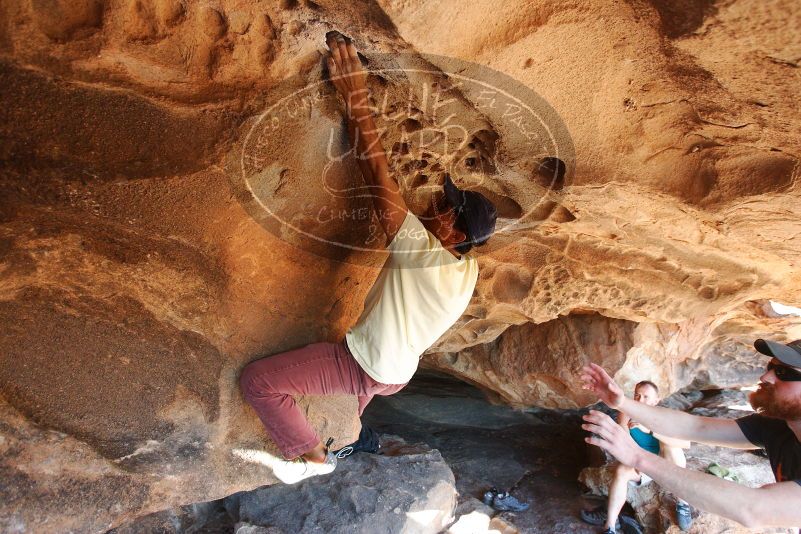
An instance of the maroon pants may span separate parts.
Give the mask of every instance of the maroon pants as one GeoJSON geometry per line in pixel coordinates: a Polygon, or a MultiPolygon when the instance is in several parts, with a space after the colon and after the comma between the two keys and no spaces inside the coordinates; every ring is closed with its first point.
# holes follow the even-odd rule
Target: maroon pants
{"type": "Polygon", "coordinates": [[[353,358],[344,342],[336,343],[317,343],[298,349],[257,360],[247,365],[240,376],[240,386],[246,401],[254,408],[270,435],[286,459],[291,459],[311,450],[320,442],[320,438],[308,422],[291,395],[332,395],[349,394],[358,396],[358,410],[360,415],[374,395],[390,395],[402,389],[406,384],[388,385],[377,382],[367,374],[353,358]]]}

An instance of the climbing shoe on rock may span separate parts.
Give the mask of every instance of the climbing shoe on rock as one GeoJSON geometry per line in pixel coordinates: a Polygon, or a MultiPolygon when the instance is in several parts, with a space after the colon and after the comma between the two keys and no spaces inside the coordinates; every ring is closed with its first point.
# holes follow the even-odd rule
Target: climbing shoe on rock
{"type": "MultiPolygon", "coordinates": [[[[310,477],[328,474],[334,471],[337,465],[337,456],[326,448],[326,454],[325,461],[321,463],[309,461],[301,457],[291,460],[280,460],[273,465],[273,473],[280,481],[289,484],[293,484],[310,477]]],[[[333,441],[329,439],[328,446],[333,441]]]]}
{"type": "Polygon", "coordinates": [[[333,452],[340,459],[347,457],[357,452],[366,452],[374,454],[380,454],[380,440],[379,435],[376,431],[363,424],[359,436],[355,442],[333,452]]]}

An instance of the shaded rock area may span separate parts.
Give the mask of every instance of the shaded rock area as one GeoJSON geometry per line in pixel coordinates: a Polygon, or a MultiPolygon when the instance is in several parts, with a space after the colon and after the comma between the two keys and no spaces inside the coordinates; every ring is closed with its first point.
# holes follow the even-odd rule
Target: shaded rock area
{"type": "Polygon", "coordinates": [[[619,369],[626,360],[626,354],[634,344],[633,338],[637,324],[631,321],[612,319],[593,313],[563,317],[541,324],[528,324],[510,327],[494,341],[466,349],[456,353],[440,353],[427,356],[424,361],[425,366],[450,373],[482,387],[490,396],[495,396],[507,404],[522,406],[537,406],[549,408],[576,408],[595,401],[592,396],[581,390],[578,380],[582,366],[590,360],[611,369],[619,369]]]}
{"type": "Polygon", "coordinates": [[[595,528],[580,522],[578,511],[596,501],[583,499],[583,490],[577,479],[580,470],[599,453],[583,443],[578,411],[535,410],[527,412],[489,403],[478,389],[446,375],[424,371],[396,396],[374,398],[364,414],[364,422],[382,433],[382,455],[359,453],[341,460],[334,473],[289,486],[271,486],[180,509],[165,510],[116,529],[113,534],[135,534],[157,528],[166,533],[247,534],[278,534],[292,532],[388,532],[446,532],[457,534],[595,533],[595,528]],[[509,490],[521,500],[532,504],[524,513],[498,512],[480,502],[483,494],[491,486],[509,490]]]}
{"type": "Polygon", "coordinates": [[[470,524],[481,525],[482,515],[486,520],[489,530],[474,530],[487,533],[493,529],[524,533],[594,533],[595,529],[581,522],[578,511],[589,505],[582,497],[583,490],[577,480],[578,474],[596,452],[585,445],[578,412],[541,410],[520,411],[488,403],[480,391],[460,381],[435,373],[419,373],[411,383],[395,396],[375,398],[367,408],[363,418],[366,424],[381,431],[395,433],[411,441],[422,441],[439,450],[453,471],[459,496],[456,520],[475,512],[470,524]],[[532,504],[528,511],[518,513],[489,511],[480,502],[484,492],[492,486],[509,491],[520,500],[532,504]]]}
{"type": "MultiPolygon", "coordinates": [[[[601,362],[625,385],[650,377],[667,392],[684,388],[732,387],[754,381],[761,363],[748,347],[756,335],[788,340],[793,322],[764,311],[767,299],[801,304],[801,190],[798,88],[801,84],[801,4],[794,0],[722,0],[678,8],[660,0],[579,2],[339,1],[34,0],[0,3],[0,353],[0,470],[11,485],[0,485],[0,531],[103,531],[151,512],[213,499],[273,482],[267,469],[240,461],[233,450],[276,453],[257,418],[238,395],[237,375],[245,363],[318,340],[338,341],[357,318],[384,256],[366,198],[357,194],[362,183],[347,147],[342,105],[323,76],[324,35],[335,28],[353,36],[371,70],[385,69],[368,80],[390,168],[411,208],[420,212],[447,175],[490,196],[499,206],[501,232],[478,252],[481,275],[472,301],[460,320],[429,351],[428,364],[468,380],[514,406],[580,407],[590,401],[575,386],[572,371],[588,359],[601,362]],[[520,114],[458,84],[465,73],[480,72],[494,88],[531,96],[545,127],[526,131],[520,114]],[[551,158],[563,159],[565,173],[548,177],[551,158]],[[443,87],[454,97],[440,107],[443,87]]],[[[318,431],[344,446],[359,430],[353,399],[306,399],[300,401],[318,431]]]]}

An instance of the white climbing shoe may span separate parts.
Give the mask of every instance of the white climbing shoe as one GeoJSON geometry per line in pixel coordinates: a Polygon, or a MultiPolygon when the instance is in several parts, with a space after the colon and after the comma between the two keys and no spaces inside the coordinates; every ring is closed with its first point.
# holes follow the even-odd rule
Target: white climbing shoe
{"type": "Polygon", "coordinates": [[[323,463],[311,462],[300,457],[293,460],[280,460],[273,463],[273,473],[279,480],[287,484],[293,484],[310,477],[328,474],[334,471],[337,465],[337,457],[331,452],[327,452],[325,461],[323,463]]]}

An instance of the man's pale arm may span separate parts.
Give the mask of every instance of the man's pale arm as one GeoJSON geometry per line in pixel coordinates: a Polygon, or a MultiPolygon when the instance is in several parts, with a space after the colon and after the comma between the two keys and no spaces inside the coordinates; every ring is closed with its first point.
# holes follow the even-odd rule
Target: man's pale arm
{"type": "Polygon", "coordinates": [[[731,420],[696,416],[675,410],[651,406],[626,398],[622,390],[601,366],[591,363],[583,369],[581,377],[583,388],[596,394],[600,400],[612,408],[616,409],[658,434],[676,439],[743,449],[758,448],[746,438],[735,421],[731,420]]]}
{"type": "Polygon", "coordinates": [[[746,438],[736,421],[732,420],[698,416],[667,408],[651,406],[626,398],[617,409],[658,434],[657,438],[666,437],[732,448],[745,449],[753,449],[758,448],[746,438]]]}
{"type": "Polygon", "coordinates": [[[801,486],[793,482],[783,482],[758,488],[750,488],[709,475],[682,468],[639,447],[626,432],[607,415],[596,410],[582,417],[585,422],[581,427],[594,435],[584,439],[588,443],[598,446],[611,454],[619,461],[647,474],[673,495],[686,501],[691,505],[734,520],[746,526],[801,526],[801,508],[797,505],[801,500],[801,486]]]}
{"type": "Polygon", "coordinates": [[[668,491],[677,497],[685,500],[693,506],[735,521],[747,527],[788,527],[801,525],[801,486],[794,482],[784,482],[766,485],[760,488],[751,488],[710,475],[679,467],[661,457],[643,451],[642,458],[634,467],[647,474],[668,491]]]}

